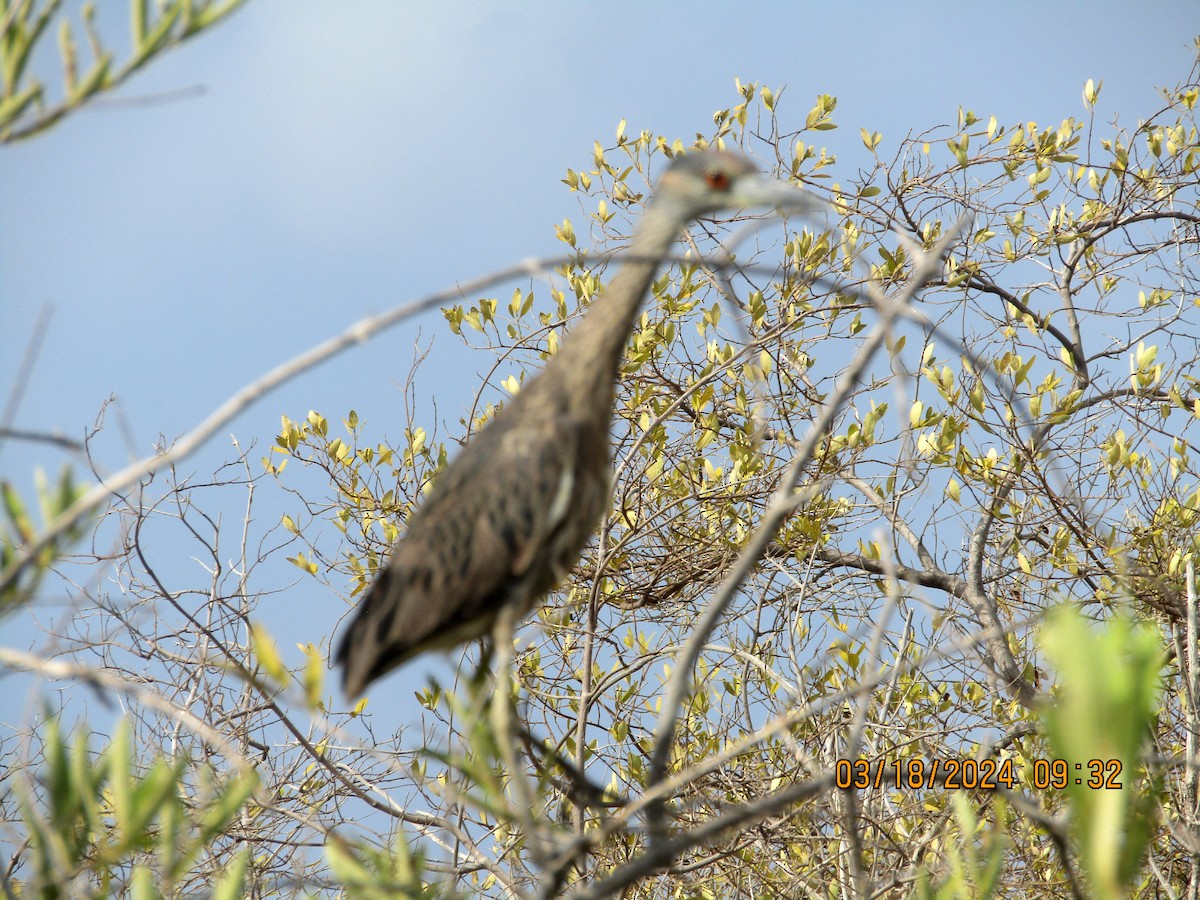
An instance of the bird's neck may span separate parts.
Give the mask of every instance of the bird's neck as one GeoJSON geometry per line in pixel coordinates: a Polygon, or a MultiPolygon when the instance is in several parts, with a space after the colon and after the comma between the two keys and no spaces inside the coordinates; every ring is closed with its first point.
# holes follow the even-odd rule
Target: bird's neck
{"type": "Polygon", "coordinates": [[[629,335],[663,258],[670,252],[675,241],[684,228],[681,219],[670,209],[652,204],[646,210],[627,249],[630,257],[598,296],[570,334],[546,373],[566,383],[568,396],[592,409],[598,405],[610,410],[613,402],[614,384],[629,335]]]}

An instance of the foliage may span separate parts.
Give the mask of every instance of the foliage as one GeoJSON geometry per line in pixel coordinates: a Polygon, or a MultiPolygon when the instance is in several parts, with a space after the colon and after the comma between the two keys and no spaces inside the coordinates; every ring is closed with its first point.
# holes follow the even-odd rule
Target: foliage
{"type": "MultiPolygon", "coordinates": [[[[26,603],[35,593],[44,575],[67,548],[81,539],[93,524],[86,519],[74,523],[61,538],[52,542],[39,553],[33,566],[25,571],[11,587],[0,589],[0,614],[26,603]]],[[[0,572],[4,572],[17,556],[22,546],[33,540],[37,533],[33,520],[24,501],[15,487],[6,481],[0,481],[0,497],[7,520],[7,525],[0,523],[0,572]]],[[[45,524],[67,512],[84,490],[75,483],[72,469],[68,466],[61,470],[57,484],[51,487],[41,469],[35,472],[35,489],[42,519],[45,524]]]]}
{"type": "Polygon", "coordinates": [[[42,800],[35,799],[29,785],[17,789],[22,815],[29,837],[29,878],[19,888],[21,894],[43,898],[128,895],[139,900],[172,896],[189,882],[189,874],[201,854],[232,854],[223,860],[209,896],[222,899],[240,896],[248,863],[247,850],[226,851],[224,845],[237,843],[224,834],[258,782],[252,770],[230,780],[218,779],[210,768],[200,784],[186,778],[187,759],[160,757],[139,772],[135,759],[128,725],[120,725],[111,744],[97,757],[90,751],[87,731],[77,733],[73,745],[61,733],[55,715],[47,713],[43,742],[42,800]]]}
{"type": "Polygon", "coordinates": [[[217,24],[240,6],[245,0],[173,0],[152,5],[146,0],[130,0],[131,50],[124,62],[119,63],[97,30],[95,4],[90,0],[82,6],[82,23],[92,61],[81,66],[80,51],[69,16],[59,14],[62,0],[0,0],[0,140],[0,144],[31,137],[56,124],[65,116],[124,83],[131,75],[165,52],[217,24]],[[62,67],[62,99],[50,100],[45,82],[31,71],[30,64],[40,43],[45,40],[57,15],[58,54],[62,67]]]}
{"type": "MultiPolygon", "coordinates": [[[[849,178],[832,96],[794,117],[778,91],[746,83],[701,142],[743,147],[827,196],[828,222],[769,222],[730,267],[721,242],[741,217],[693,229],[686,260],[666,268],[632,333],[619,387],[614,500],[595,547],[519,636],[511,667],[465,666],[453,685],[430,678],[414,686],[419,721],[401,730],[362,706],[345,710],[322,686],[313,636],[297,666],[269,635],[294,623],[271,619],[263,598],[279,586],[272,564],[286,558],[295,591],[357,597],[452,452],[552,353],[609,278],[607,249],[620,247],[649,191],[652,170],[692,142],[624,131],[563,180],[587,208],[589,238],[568,221],[557,232],[576,257],[547,290],[526,286],[445,309],[446,321],[492,373],[454,428],[425,419],[412,399],[422,370],[410,374],[408,419],[398,440],[354,413],[286,416],[259,474],[247,451],[203,483],[178,476],[122,507],[130,536],[103,592],[53,637],[129,681],[130,742],[148,772],[169,743],[181,780],[200,777],[214,733],[225,737],[224,764],[256,769],[261,783],[235,834],[250,850],[246,876],[261,896],[311,894],[584,897],[1183,895],[1192,877],[1196,832],[1196,655],[1197,373],[1198,70],[1130,130],[1096,121],[1100,86],[1084,86],[1085,118],[1040,125],[961,112],[955,124],[897,138],[862,130],[862,167],[849,178]],[[697,623],[764,521],[779,508],[788,513],[713,630],[696,636],[697,623]],[[1056,781],[1055,760],[1084,766],[1091,757],[1120,761],[1124,786],[1106,793],[1056,781]],[[188,581],[158,562],[172,532],[193,541],[202,578],[188,581]],[[277,526],[263,528],[252,515],[258,493],[277,490],[292,504],[277,526]],[[873,788],[836,789],[838,759],[866,760],[873,788]],[[914,302],[895,308],[902,293],[933,253],[936,273],[914,302]],[[209,509],[235,493],[243,505],[237,530],[209,509]],[[996,790],[948,787],[986,771],[1001,779],[996,790]],[[694,671],[678,661],[691,640],[704,644],[694,671]],[[678,711],[664,700],[677,677],[687,687],[678,711]],[[1053,616],[1053,607],[1074,607],[1097,624],[1053,616]],[[191,710],[203,724],[181,727],[171,710],[191,710]],[[792,466],[807,442],[816,448],[807,466],[792,466]],[[884,355],[858,356],[874,340],[884,355]]],[[[37,784],[23,803],[55,812],[66,800],[37,784]]],[[[34,884],[37,855],[14,854],[14,877],[34,884]]],[[[416,665],[370,691],[407,694],[416,665]]],[[[187,877],[212,876],[200,860],[187,877]]]]}
{"type": "Polygon", "coordinates": [[[959,839],[959,846],[950,846],[947,853],[948,875],[940,884],[930,885],[926,871],[920,872],[917,881],[916,896],[922,900],[968,897],[987,898],[996,895],[1000,875],[1002,871],[1006,846],[1005,807],[1002,801],[997,804],[997,821],[988,829],[980,822],[971,804],[962,793],[955,793],[952,798],[955,824],[959,839]],[[973,851],[973,846],[977,841],[983,844],[977,852],[973,851]]]}

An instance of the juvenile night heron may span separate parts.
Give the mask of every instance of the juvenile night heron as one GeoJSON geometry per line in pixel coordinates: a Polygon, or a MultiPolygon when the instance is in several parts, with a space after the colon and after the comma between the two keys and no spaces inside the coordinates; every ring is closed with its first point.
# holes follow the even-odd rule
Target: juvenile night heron
{"type": "Polygon", "coordinates": [[[344,693],[355,698],[372,681],[427,649],[446,649],[490,633],[501,608],[511,604],[514,621],[525,616],[570,570],[604,513],[610,482],[610,428],[616,379],[626,341],[660,262],[692,219],[722,210],[762,206],[809,212],[822,205],[805,191],[765,177],[746,158],[730,152],[696,151],[681,157],[663,174],[628,247],[628,260],[549,362],[461,452],[440,475],[429,498],[409,519],[407,531],[366,593],[337,650],[336,662],[344,667],[344,693]]]}

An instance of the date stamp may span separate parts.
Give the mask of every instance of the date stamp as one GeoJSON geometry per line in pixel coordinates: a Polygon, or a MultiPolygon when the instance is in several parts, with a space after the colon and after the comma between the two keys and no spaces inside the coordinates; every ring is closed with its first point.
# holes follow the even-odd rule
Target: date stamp
{"type": "Polygon", "coordinates": [[[943,759],[915,758],[888,762],[863,759],[838,759],[835,764],[835,785],[841,790],[877,788],[902,790],[945,789],[989,790],[1023,788],[1038,790],[1061,790],[1073,785],[1099,790],[1115,790],[1124,787],[1121,780],[1122,762],[1115,759],[1092,759],[1082,763],[1073,763],[1060,759],[1035,759],[1019,770],[1012,759],[981,759],[951,757],[943,759]]]}

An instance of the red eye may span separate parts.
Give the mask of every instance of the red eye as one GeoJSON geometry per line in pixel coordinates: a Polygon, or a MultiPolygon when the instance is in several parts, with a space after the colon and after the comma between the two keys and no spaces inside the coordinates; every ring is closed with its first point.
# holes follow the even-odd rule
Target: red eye
{"type": "Polygon", "coordinates": [[[709,170],[705,173],[705,180],[708,187],[714,190],[723,192],[729,190],[731,182],[730,176],[726,172],[717,169],[709,170]]]}

